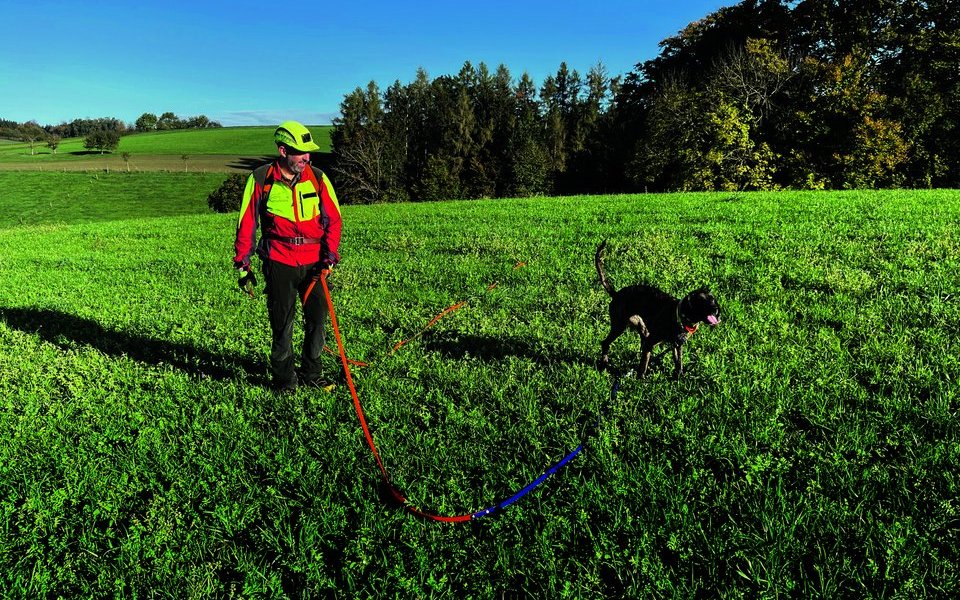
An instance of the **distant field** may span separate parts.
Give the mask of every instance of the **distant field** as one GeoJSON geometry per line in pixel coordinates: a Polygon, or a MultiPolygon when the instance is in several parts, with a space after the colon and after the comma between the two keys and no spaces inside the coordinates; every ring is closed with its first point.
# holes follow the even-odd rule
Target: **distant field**
{"type": "MultiPolygon", "coordinates": [[[[132,153],[153,154],[212,154],[217,155],[228,154],[245,156],[252,155],[267,155],[275,153],[276,147],[273,141],[273,132],[275,128],[271,127],[238,127],[195,130],[170,131],[132,135],[123,137],[118,152],[128,151],[132,153]]],[[[331,127],[312,126],[311,129],[322,152],[330,152],[330,135],[331,127]]]]}
{"type": "MultiPolygon", "coordinates": [[[[80,170],[181,171],[214,172],[246,171],[266,157],[275,155],[276,149],[272,139],[273,127],[230,127],[198,130],[179,130],[134,134],[122,137],[116,151],[103,154],[83,148],[83,138],[69,138],[62,141],[55,154],[45,143],[36,143],[32,155],[29,144],[5,140],[0,143],[0,170],[73,171],[80,170]],[[123,159],[123,153],[129,153],[129,161],[123,159]]],[[[311,126],[321,153],[331,152],[330,138],[331,126],[311,126]]]]}

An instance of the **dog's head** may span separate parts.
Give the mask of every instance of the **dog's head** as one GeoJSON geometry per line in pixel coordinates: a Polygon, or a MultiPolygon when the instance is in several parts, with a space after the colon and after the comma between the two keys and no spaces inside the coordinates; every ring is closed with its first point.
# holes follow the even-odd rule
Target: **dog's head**
{"type": "Polygon", "coordinates": [[[707,287],[703,287],[688,294],[684,299],[682,306],[683,315],[692,323],[704,322],[712,327],[720,324],[720,308],[718,303],[712,295],[707,287]]]}

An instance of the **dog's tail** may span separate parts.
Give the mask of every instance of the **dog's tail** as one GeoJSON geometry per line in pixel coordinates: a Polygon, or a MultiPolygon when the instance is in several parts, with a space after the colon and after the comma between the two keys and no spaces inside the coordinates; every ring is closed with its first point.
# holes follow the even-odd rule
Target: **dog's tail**
{"type": "Polygon", "coordinates": [[[606,246],[606,239],[599,246],[595,255],[595,265],[602,285],[609,295],[613,296],[616,291],[608,279],[603,269],[602,260],[603,251],[606,246]]]}

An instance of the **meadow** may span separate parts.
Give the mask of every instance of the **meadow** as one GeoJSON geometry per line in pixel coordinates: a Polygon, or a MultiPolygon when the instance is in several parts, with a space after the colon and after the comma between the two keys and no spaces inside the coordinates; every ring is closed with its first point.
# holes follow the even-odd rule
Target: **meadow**
{"type": "MultiPolygon", "coordinates": [[[[207,213],[204,201],[216,180],[146,185],[141,174],[59,174],[53,206],[47,174],[2,172],[5,206],[0,218],[0,589],[9,597],[356,597],[584,598],[611,597],[950,597],[960,593],[960,430],[957,382],[960,372],[960,194],[954,191],[723,193],[576,197],[344,207],[343,260],[329,280],[348,355],[371,365],[354,369],[357,389],[382,458],[398,487],[421,508],[448,515],[476,511],[507,498],[585,440],[586,450],[534,491],[500,513],[464,524],[441,524],[418,518],[389,501],[345,387],[277,396],[266,387],[267,317],[261,293],[253,301],[239,291],[230,265],[236,216],[207,213]],[[669,363],[655,364],[646,379],[624,378],[613,402],[610,376],[593,367],[606,326],[607,297],[597,282],[592,253],[607,238],[606,269],[615,286],[648,281],[678,296],[707,283],[722,305],[721,326],[697,332],[686,346],[687,373],[673,382],[669,363]],[[391,355],[393,344],[416,335],[440,310],[466,298],[470,302],[391,355]],[[134,185],[142,189],[127,200],[112,200],[134,185]]],[[[613,361],[624,368],[635,362],[640,340],[630,333],[613,345],[613,361]]]]}
{"type": "MultiPolygon", "coordinates": [[[[130,134],[122,137],[116,150],[102,154],[98,151],[85,149],[83,137],[63,139],[54,153],[44,142],[36,142],[32,151],[28,143],[0,139],[0,170],[71,171],[176,171],[216,173],[246,171],[277,152],[272,138],[274,127],[224,127],[220,128],[160,131],[130,134]]],[[[310,126],[322,153],[331,152],[330,126],[310,126]]]]}

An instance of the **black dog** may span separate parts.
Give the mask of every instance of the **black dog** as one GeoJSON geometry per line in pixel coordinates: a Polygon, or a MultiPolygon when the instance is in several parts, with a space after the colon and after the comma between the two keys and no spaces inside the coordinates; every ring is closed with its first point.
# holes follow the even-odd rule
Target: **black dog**
{"type": "Polygon", "coordinates": [[[602,265],[602,254],[606,245],[605,241],[599,245],[595,257],[595,264],[602,286],[612,296],[609,308],[610,332],[601,344],[601,355],[597,367],[601,371],[609,367],[609,350],[612,343],[628,328],[634,329],[642,337],[641,360],[639,373],[642,378],[646,373],[654,346],[662,342],[673,343],[674,379],[679,378],[682,372],[682,346],[702,322],[715,327],[720,321],[718,303],[705,286],[678,299],[652,286],[642,285],[630,286],[616,291],[607,278],[602,265]]]}

